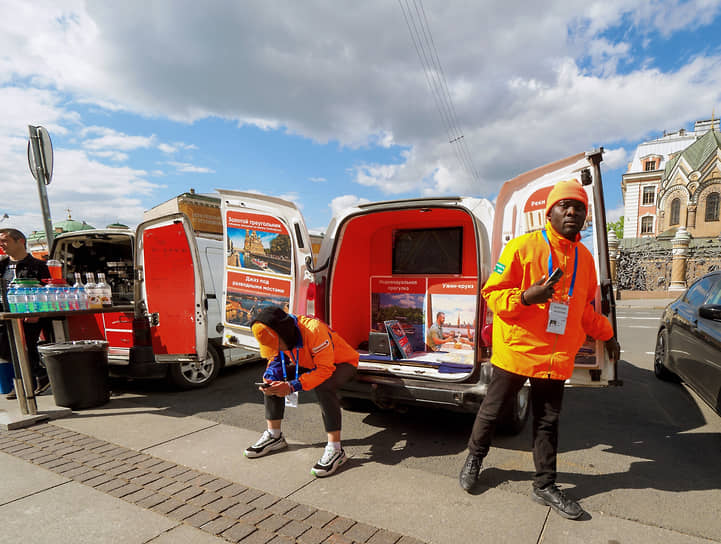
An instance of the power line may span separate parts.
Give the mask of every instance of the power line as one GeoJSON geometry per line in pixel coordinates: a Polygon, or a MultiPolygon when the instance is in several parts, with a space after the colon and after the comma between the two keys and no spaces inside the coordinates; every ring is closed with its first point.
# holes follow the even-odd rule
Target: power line
{"type": "Polygon", "coordinates": [[[413,10],[410,4],[411,0],[398,0],[413,43],[424,70],[424,74],[431,91],[450,143],[463,170],[465,170],[473,181],[479,181],[480,177],[474,165],[462,132],[459,126],[455,108],[449,91],[446,79],[421,0],[413,0],[413,10]]]}

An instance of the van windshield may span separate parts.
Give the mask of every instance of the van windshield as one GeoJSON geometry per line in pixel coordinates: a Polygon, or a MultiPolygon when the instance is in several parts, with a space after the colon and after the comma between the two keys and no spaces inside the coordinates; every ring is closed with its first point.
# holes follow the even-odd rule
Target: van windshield
{"type": "Polygon", "coordinates": [[[104,273],[107,282],[111,287],[113,304],[131,304],[133,300],[133,239],[131,233],[79,233],[78,235],[59,239],[55,248],[53,258],[58,259],[64,263],[64,277],[68,284],[72,285],[76,282],[75,273],[80,273],[83,285],[86,281],[86,273],[92,272],[97,282],[98,273],[104,273]]]}

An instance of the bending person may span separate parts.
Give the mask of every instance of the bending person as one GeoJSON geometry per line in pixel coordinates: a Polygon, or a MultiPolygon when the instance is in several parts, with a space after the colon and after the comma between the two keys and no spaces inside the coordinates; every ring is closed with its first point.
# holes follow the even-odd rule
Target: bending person
{"type": "Polygon", "coordinates": [[[281,428],[285,405],[297,406],[297,393],[316,390],[328,441],[322,457],[311,469],[313,476],[322,477],[331,475],[348,459],[341,445],[341,410],[337,389],[355,376],[359,357],[358,353],[341,337],[327,325],[318,319],[288,314],[279,307],[268,307],[259,312],[251,324],[252,331],[259,344],[261,356],[269,360],[266,370],[263,376],[264,386],[260,388],[264,395],[265,414],[267,429],[256,443],[245,450],[244,455],[249,458],[255,458],[288,447],[281,428]]]}

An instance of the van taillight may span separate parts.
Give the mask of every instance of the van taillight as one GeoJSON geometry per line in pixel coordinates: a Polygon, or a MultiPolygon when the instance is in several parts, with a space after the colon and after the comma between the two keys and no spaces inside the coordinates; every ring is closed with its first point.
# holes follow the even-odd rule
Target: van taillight
{"type": "Polygon", "coordinates": [[[491,347],[492,343],[492,332],[493,312],[488,308],[484,299],[481,299],[480,315],[483,316],[483,323],[481,324],[480,331],[481,342],[483,346],[491,347]]]}
{"type": "Polygon", "coordinates": [[[149,321],[147,317],[133,318],[133,346],[152,346],[152,341],[149,321]]]}

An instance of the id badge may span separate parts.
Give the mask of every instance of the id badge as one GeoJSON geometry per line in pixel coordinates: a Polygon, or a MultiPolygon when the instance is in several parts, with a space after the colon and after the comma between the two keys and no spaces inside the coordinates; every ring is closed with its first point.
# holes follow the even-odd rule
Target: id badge
{"type": "Polygon", "coordinates": [[[291,407],[293,408],[297,408],[298,404],[298,400],[299,396],[298,391],[297,391],[285,396],[285,406],[291,407]]]}
{"type": "Polygon", "coordinates": [[[569,308],[567,304],[556,302],[551,302],[549,305],[549,310],[548,323],[546,332],[558,334],[564,334],[567,322],[569,308]]]}

